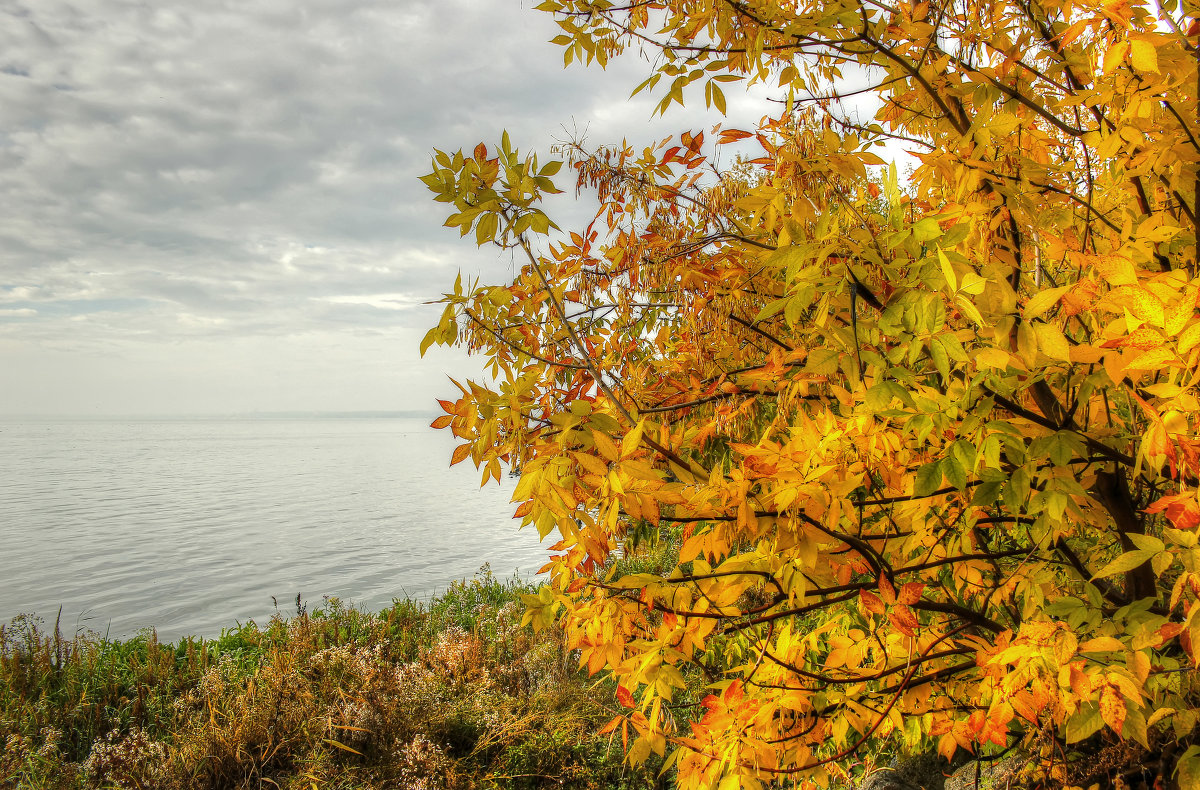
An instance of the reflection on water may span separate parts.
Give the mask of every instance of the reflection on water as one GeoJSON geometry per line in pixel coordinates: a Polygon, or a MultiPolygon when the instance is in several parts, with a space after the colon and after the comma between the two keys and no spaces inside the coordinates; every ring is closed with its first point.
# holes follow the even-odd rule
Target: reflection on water
{"type": "Polygon", "coordinates": [[[511,479],[479,489],[480,475],[469,462],[447,469],[452,439],[419,419],[315,419],[311,420],[33,421],[0,423],[0,622],[22,612],[35,612],[52,622],[60,604],[64,632],[83,627],[116,637],[153,625],[165,640],[188,634],[213,635],[236,621],[264,621],[273,613],[272,595],[285,615],[294,610],[297,593],[312,605],[325,596],[337,596],[372,609],[384,608],[395,596],[426,597],[488,562],[496,573],[532,575],[547,556],[532,528],[519,531],[511,516],[511,479]]]}

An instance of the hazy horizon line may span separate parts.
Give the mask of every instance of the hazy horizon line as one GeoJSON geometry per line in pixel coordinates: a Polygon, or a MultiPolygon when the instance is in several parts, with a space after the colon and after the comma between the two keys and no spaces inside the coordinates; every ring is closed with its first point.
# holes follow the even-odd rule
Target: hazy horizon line
{"type": "Polygon", "coordinates": [[[0,421],[13,420],[139,420],[272,419],[388,419],[437,417],[439,412],[433,409],[404,410],[296,410],[229,412],[194,412],[172,413],[168,412],[88,414],[78,413],[24,413],[0,414],[0,421]]]}

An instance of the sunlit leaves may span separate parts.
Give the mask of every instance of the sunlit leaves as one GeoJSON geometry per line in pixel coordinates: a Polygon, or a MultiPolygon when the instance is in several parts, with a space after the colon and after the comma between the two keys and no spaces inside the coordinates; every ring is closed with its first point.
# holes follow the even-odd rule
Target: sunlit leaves
{"type": "Polygon", "coordinates": [[[453,455],[497,479],[504,462],[519,474],[516,515],[552,542],[547,586],[526,601],[531,623],[560,623],[582,667],[617,680],[620,739],[633,761],[668,753],[681,787],[757,786],[782,776],[827,781],[825,765],[866,749],[936,749],[945,756],[1086,741],[1097,733],[1148,743],[1155,726],[1183,739],[1198,722],[1193,671],[1200,662],[1200,316],[1195,221],[1195,60],[1154,6],[1131,4],[907,6],[689,2],[620,5],[592,0],[549,0],[566,61],[605,62],[632,46],[656,51],[646,82],[661,111],[699,99],[722,115],[738,82],[766,83],[787,93],[777,118],[637,145],[560,147],[578,187],[598,198],[592,223],[561,233],[542,209],[560,165],[518,154],[510,143],[436,156],[425,182],[459,234],[511,249],[520,267],[509,284],[458,283],[422,345],[458,343],[485,356],[493,381],[464,383],[436,422],[461,440],[453,455]],[[880,109],[873,120],[846,115],[835,100],[850,74],[867,74],[880,109]],[[921,157],[907,180],[874,153],[888,139],[921,157]],[[621,576],[618,555],[645,565],[621,576]]]}

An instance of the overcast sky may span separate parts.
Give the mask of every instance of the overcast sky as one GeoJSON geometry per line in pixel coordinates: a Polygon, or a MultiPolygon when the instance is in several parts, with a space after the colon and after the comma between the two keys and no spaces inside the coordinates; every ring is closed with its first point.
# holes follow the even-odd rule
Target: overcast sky
{"type": "MultiPolygon", "coordinates": [[[[473,369],[455,353],[434,350],[421,361],[416,346],[439,310],[421,305],[449,287],[458,271],[501,279],[511,263],[441,227],[444,211],[416,179],[429,170],[431,152],[498,140],[505,128],[519,147],[546,152],[555,139],[586,128],[589,142],[650,142],[672,131],[710,126],[720,119],[697,110],[652,120],[650,100],[626,100],[649,67],[626,58],[604,70],[563,67],[552,18],[516,0],[0,0],[0,414],[154,415],[272,411],[429,409],[450,390],[444,376],[473,369]]],[[[764,106],[760,99],[730,97],[730,120],[752,124],[764,106]]]]}

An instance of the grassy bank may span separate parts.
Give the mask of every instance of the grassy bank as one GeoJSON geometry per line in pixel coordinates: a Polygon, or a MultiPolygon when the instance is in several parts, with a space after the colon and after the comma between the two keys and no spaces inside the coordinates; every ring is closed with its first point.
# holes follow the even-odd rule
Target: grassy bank
{"type": "Polygon", "coordinates": [[[537,634],[520,626],[523,584],[482,573],[427,604],[403,600],[379,614],[364,613],[328,600],[321,608],[225,631],[219,638],[162,644],[151,634],[115,642],[92,635],[66,636],[27,617],[0,628],[0,788],[63,788],[494,788],[649,788],[658,786],[653,771],[634,771],[623,764],[620,743],[593,734],[611,717],[612,692],[578,673],[553,628],[537,634]]]}

